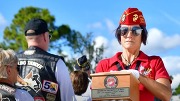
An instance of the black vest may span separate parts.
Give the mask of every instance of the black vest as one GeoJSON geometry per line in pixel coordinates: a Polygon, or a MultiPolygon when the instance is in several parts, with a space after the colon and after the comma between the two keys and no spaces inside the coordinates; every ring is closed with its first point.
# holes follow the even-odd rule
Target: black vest
{"type": "Polygon", "coordinates": [[[56,64],[57,62],[60,58],[63,60],[64,60],[62,57],[55,55],[49,53],[37,47],[30,47],[29,49],[17,55],[18,56],[19,74],[22,77],[18,78],[22,81],[17,81],[21,83],[20,84],[26,84],[22,86],[25,89],[34,97],[34,100],[43,101],[59,101],[61,100],[59,95],[60,95],[59,85],[58,84],[55,75],[56,64]],[[22,83],[23,82],[29,82],[27,83],[22,83]]]}
{"type": "Polygon", "coordinates": [[[0,82],[0,101],[16,101],[15,98],[15,94],[14,96],[15,92],[15,87],[12,86],[12,85],[5,83],[0,82]],[[2,97],[2,98],[1,99],[1,97],[2,97]]]}

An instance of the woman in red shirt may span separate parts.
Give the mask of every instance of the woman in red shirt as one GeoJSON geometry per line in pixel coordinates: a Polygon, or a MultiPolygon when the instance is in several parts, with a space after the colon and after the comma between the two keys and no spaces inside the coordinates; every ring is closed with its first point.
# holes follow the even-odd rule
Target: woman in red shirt
{"type": "Polygon", "coordinates": [[[96,73],[101,72],[119,71],[122,70],[129,72],[131,72],[140,82],[139,88],[140,92],[140,101],[154,101],[154,97],[156,97],[164,101],[170,101],[172,93],[171,90],[171,81],[168,73],[161,58],[158,56],[149,56],[144,53],[140,50],[141,44],[142,42],[145,46],[146,45],[147,37],[148,31],[147,33],[145,20],[141,11],[140,11],[136,8],[127,8],[129,9],[125,10],[120,20],[120,22],[115,35],[118,40],[118,41],[122,47],[123,51],[121,52],[116,53],[113,57],[101,60],[98,64],[96,68],[96,73]]]}

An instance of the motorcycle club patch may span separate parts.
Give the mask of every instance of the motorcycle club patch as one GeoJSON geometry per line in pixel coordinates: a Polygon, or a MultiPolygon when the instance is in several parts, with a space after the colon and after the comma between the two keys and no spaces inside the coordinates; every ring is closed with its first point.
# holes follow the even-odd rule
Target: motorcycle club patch
{"type": "Polygon", "coordinates": [[[34,97],[34,101],[44,101],[46,100],[42,97],[34,97]]]}
{"type": "Polygon", "coordinates": [[[116,88],[118,84],[118,80],[116,76],[110,75],[111,76],[107,76],[104,81],[104,86],[107,88],[116,88]]]}
{"type": "Polygon", "coordinates": [[[47,93],[46,97],[47,101],[55,101],[56,95],[49,93],[47,93]]]}
{"type": "Polygon", "coordinates": [[[51,81],[45,80],[44,79],[42,86],[42,90],[50,93],[56,94],[58,90],[58,84],[51,81]]]}
{"type": "Polygon", "coordinates": [[[9,92],[10,94],[14,94],[15,93],[15,89],[9,86],[8,86],[1,84],[0,85],[0,90],[3,90],[9,92]]]}

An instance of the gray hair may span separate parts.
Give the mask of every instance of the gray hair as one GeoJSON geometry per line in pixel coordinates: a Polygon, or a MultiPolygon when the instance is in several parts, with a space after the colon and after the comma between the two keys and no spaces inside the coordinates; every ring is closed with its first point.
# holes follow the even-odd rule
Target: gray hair
{"type": "Polygon", "coordinates": [[[7,78],[8,77],[7,72],[6,70],[7,66],[12,66],[17,65],[18,61],[18,59],[14,51],[10,49],[5,50],[1,48],[0,49],[0,78],[7,78]]]}

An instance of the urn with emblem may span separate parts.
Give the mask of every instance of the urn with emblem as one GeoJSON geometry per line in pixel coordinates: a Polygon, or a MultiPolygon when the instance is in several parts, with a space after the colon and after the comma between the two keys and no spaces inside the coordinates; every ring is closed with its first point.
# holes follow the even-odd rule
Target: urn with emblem
{"type": "Polygon", "coordinates": [[[116,71],[118,72],[106,72],[91,74],[92,80],[92,88],[91,92],[92,100],[115,100],[132,101],[139,101],[139,82],[131,73],[116,71]]]}

